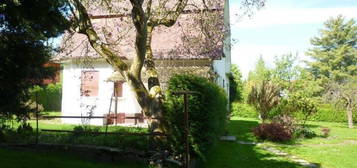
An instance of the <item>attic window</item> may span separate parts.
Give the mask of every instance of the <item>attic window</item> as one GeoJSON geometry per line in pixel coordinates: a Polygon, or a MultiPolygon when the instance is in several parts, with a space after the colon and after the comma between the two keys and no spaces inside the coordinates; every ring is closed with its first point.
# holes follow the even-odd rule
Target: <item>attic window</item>
{"type": "Polygon", "coordinates": [[[99,72],[97,71],[82,71],[81,76],[81,86],[80,93],[81,91],[81,96],[89,97],[93,97],[98,96],[98,86],[99,72]]]}

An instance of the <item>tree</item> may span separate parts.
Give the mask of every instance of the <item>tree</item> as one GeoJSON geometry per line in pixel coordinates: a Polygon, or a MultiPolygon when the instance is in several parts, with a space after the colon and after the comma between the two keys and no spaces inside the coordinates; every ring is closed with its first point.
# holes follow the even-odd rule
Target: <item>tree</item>
{"type": "Polygon", "coordinates": [[[328,100],[332,100],[336,103],[342,105],[346,108],[349,125],[350,129],[353,125],[352,112],[354,108],[356,84],[355,86],[357,71],[357,25],[354,19],[347,20],[346,22],[344,16],[337,16],[336,18],[332,18],[325,22],[324,24],[326,28],[320,31],[320,36],[312,38],[311,42],[315,47],[310,49],[306,54],[309,55],[313,58],[313,62],[309,62],[310,70],[316,79],[320,81],[321,85],[326,88],[324,91],[328,100]]]}
{"type": "Polygon", "coordinates": [[[334,82],[330,83],[328,91],[325,95],[328,101],[332,101],[336,103],[336,105],[337,105],[346,109],[349,128],[353,128],[353,111],[355,111],[357,106],[357,77],[355,76],[354,76],[343,82],[338,82],[340,83],[334,82]]]}
{"type": "Polygon", "coordinates": [[[1,117],[10,117],[17,114],[17,119],[26,119],[28,116],[29,108],[26,103],[29,99],[29,88],[36,84],[40,83],[42,79],[51,75],[51,69],[42,67],[44,63],[48,62],[53,48],[48,42],[49,39],[56,37],[63,33],[70,25],[65,15],[66,11],[64,7],[66,4],[64,0],[59,0],[55,1],[51,0],[8,0],[0,2],[0,91],[0,113],[1,117]]]}
{"type": "Polygon", "coordinates": [[[242,75],[237,65],[233,64],[231,67],[231,72],[232,73],[228,74],[230,86],[230,103],[234,102],[235,101],[242,101],[243,99],[243,86],[242,75]]]}
{"type": "Polygon", "coordinates": [[[290,83],[294,81],[292,80],[297,80],[299,74],[298,73],[297,59],[297,55],[298,54],[294,55],[292,53],[288,53],[280,56],[276,56],[274,61],[275,67],[271,71],[272,80],[279,84],[279,85],[282,89],[286,89],[289,90],[290,83]]]}
{"type": "Polygon", "coordinates": [[[355,20],[351,19],[346,22],[344,16],[337,16],[336,18],[332,18],[324,23],[326,29],[320,30],[320,35],[311,39],[311,43],[314,47],[308,50],[307,55],[311,56],[314,61],[309,62],[309,66],[312,73],[317,79],[322,80],[326,83],[330,80],[338,82],[343,82],[346,78],[357,75],[357,26],[355,20]]]}
{"type": "Polygon", "coordinates": [[[248,103],[254,106],[259,113],[263,123],[264,123],[266,119],[268,119],[269,112],[280,103],[280,88],[276,85],[269,81],[264,80],[261,84],[258,84],[252,87],[251,91],[248,96],[248,103]]]}
{"type": "MultiPolygon", "coordinates": [[[[154,60],[154,54],[151,47],[152,35],[156,27],[171,27],[176,23],[178,18],[185,10],[188,6],[188,0],[164,0],[160,1],[154,0],[130,0],[129,2],[121,0],[69,0],[71,4],[72,17],[78,27],[74,30],[86,36],[92,48],[112,66],[114,70],[118,71],[135,93],[135,96],[145,115],[154,118],[158,120],[148,120],[151,122],[150,127],[151,131],[163,132],[162,123],[163,109],[162,107],[163,95],[154,60]],[[92,23],[92,18],[87,12],[99,7],[110,13],[118,13],[124,16],[130,16],[128,23],[134,26],[135,32],[135,55],[130,64],[124,61],[100,36],[92,23]],[[145,66],[146,72],[149,76],[148,84],[148,88],[145,87],[141,77],[141,72],[145,66]]],[[[198,26],[201,32],[188,38],[183,38],[184,43],[188,41],[189,47],[183,48],[194,54],[200,53],[217,54],[217,48],[222,47],[224,33],[229,31],[223,22],[222,15],[222,9],[212,10],[216,6],[222,6],[222,1],[210,0],[194,1],[199,3],[199,5],[191,4],[190,7],[193,7],[192,11],[197,11],[196,21],[190,26],[198,26]],[[213,22],[215,26],[210,26],[211,21],[220,21],[220,23],[213,22]],[[195,52],[192,52],[191,45],[195,52]]],[[[115,24],[114,28],[122,28],[120,24],[115,24]]],[[[106,30],[106,32],[111,32],[111,30],[106,30]]],[[[259,1],[257,0],[248,0],[251,1],[259,1]]]]}
{"type": "Polygon", "coordinates": [[[257,62],[254,70],[249,72],[248,79],[248,81],[260,82],[264,80],[270,80],[271,74],[270,70],[266,65],[264,60],[261,55],[257,62]]]}

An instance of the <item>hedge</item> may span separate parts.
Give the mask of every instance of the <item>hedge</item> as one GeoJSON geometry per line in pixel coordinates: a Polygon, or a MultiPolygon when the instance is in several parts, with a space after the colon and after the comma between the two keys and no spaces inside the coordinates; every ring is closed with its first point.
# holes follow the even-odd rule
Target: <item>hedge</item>
{"type": "Polygon", "coordinates": [[[46,86],[35,86],[31,91],[31,99],[34,101],[36,101],[36,91],[37,93],[37,102],[42,105],[45,111],[61,111],[61,107],[62,91],[62,85],[59,83],[55,84],[50,84],[46,86]]]}
{"type": "Polygon", "coordinates": [[[182,153],[184,149],[184,126],[184,116],[183,111],[184,107],[182,95],[176,95],[172,93],[175,91],[181,91],[183,90],[196,91],[200,94],[196,94],[189,96],[189,112],[190,134],[191,152],[193,156],[197,156],[204,159],[204,156],[220,136],[224,133],[227,120],[228,121],[227,98],[224,90],[214,83],[204,78],[192,75],[175,75],[169,80],[166,100],[164,104],[165,110],[165,119],[170,137],[170,142],[173,150],[176,150],[177,153],[182,153]]]}
{"type": "Polygon", "coordinates": [[[234,116],[246,118],[258,118],[258,114],[259,115],[255,108],[250,105],[246,103],[237,102],[233,102],[231,105],[231,114],[234,116]]]}
{"type": "MultiPolygon", "coordinates": [[[[309,118],[309,120],[316,121],[336,122],[347,122],[347,114],[345,110],[339,109],[330,104],[323,104],[318,108],[318,112],[314,115],[309,118]]],[[[353,114],[353,121],[356,122],[357,122],[357,114],[355,111],[353,114]]]]}
{"type": "MultiPolygon", "coordinates": [[[[347,115],[345,110],[336,108],[334,105],[328,104],[323,104],[318,107],[318,111],[314,114],[308,118],[308,120],[313,121],[338,122],[347,122],[347,115]]],[[[254,108],[249,105],[245,103],[235,102],[234,103],[233,101],[231,110],[233,116],[241,117],[246,118],[255,118],[259,117],[257,112],[254,108]]],[[[357,112],[353,112],[353,118],[354,122],[357,122],[357,112]]],[[[303,119],[303,116],[298,115],[295,117],[302,119],[303,119]]]]}

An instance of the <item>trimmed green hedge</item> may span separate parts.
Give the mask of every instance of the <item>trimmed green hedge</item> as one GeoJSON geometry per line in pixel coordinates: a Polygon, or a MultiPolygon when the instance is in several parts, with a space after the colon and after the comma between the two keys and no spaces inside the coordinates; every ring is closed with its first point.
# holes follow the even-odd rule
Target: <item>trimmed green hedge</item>
{"type": "Polygon", "coordinates": [[[178,153],[182,153],[184,149],[184,113],[183,115],[184,103],[183,96],[172,94],[172,92],[186,90],[199,92],[200,93],[189,96],[189,112],[190,134],[191,152],[194,156],[198,156],[204,159],[204,156],[220,136],[225,133],[225,128],[228,117],[227,103],[228,103],[226,95],[224,90],[214,83],[204,78],[192,75],[174,75],[169,81],[168,90],[165,103],[164,102],[165,110],[165,119],[170,137],[170,142],[173,150],[174,150],[178,153]]]}
{"type": "MultiPolygon", "coordinates": [[[[347,120],[346,111],[342,110],[343,109],[338,109],[332,105],[328,104],[324,104],[319,107],[317,112],[308,118],[308,120],[312,121],[316,121],[337,122],[347,122],[347,120]]],[[[233,116],[241,117],[246,118],[257,118],[258,114],[256,110],[248,104],[244,103],[237,102],[233,102],[232,105],[231,111],[233,116]]],[[[357,112],[354,112],[353,115],[354,122],[357,122],[357,112]]],[[[304,116],[297,115],[296,117],[302,119],[303,117],[304,116]]]]}
{"type": "Polygon", "coordinates": [[[38,95],[38,103],[42,105],[45,111],[61,111],[61,107],[62,91],[62,85],[59,83],[55,84],[50,84],[46,86],[40,87],[42,86],[36,86],[32,89],[31,94],[31,99],[34,101],[36,101],[36,93],[35,95],[36,91],[38,95]]]}
{"type": "Polygon", "coordinates": [[[255,108],[250,105],[246,103],[237,102],[233,102],[231,105],[231,114],[234,116],[248,118],[258,118],[258,113],[255,108]]]}
{"type": "MultiPolygon", "coordinates": [[[[318,109],[318,112],[314,115],[309,118],[309,120],[315,121],[319,121],[336,122],[347,122],[347,115],[345,110],[338,109],[336,108],[332,105],[328,104],[323,104],[325,105],[321,105],[318,109]]],[[[355,111],[353,114],[353,118],[354,122],[357,122],[357,114],[355,111]]]]}

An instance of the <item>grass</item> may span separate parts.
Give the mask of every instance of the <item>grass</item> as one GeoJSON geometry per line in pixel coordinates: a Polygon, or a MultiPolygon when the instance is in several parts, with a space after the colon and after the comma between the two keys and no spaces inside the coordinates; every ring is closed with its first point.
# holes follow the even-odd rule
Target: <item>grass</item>
{"type": "Polygon", "coordinates": [[[346,123],[320,122],[310,122],[309,127],[317,133],[321,133],[320,132],[321,127],[327,127],[331,129],[330,136],[326,138],[321,137],[317,137],[309,139],[303,139],[296,141],[293,145],[273,144],[273,145],[287,152],[300,157],[314,163],[320,163],[322,167],[327,168],[348,168],[357,167],[357,163],[355,159],[357,155],[357,128],[352,129],[348,128],[346,123]]]}
{"type": "MultiPolygon", "coordinates": [[[[302,167],[290,161],[286,158],[278,157],[277,156],[267,152],[260,147],[265,146],[272,146],[293,155],[306,160],[312,163],[316,163],[324,168],[348,168],[357,167],[357,162],[354,160],[357,155],[357,129],[349,129],[345,123],[321,122],[308,122],[308,127],[319,134],[322,127],[327,127],[331,129],[330,136],[326,138],[319,136],[309,139],[301,139],[287,143],[276,143],[265,141],[262,146],[248,145],[242,145],[232,142],[219,142],[213,149],[207,159],[208,160],[204,167],[210,168],[219,167],[226,168],[245,167],[280,168],[289,168],[302,167]]],[[[251,131],[251,129],[259,124],[258,120],[254,119],[240,118],[232,118],[228,128],[229,134],[236,136],[238,140],[245,141],[257,141],[251,131]]]]}
{"type": "MultiPolygon", "coordinates": [[[[72,130],[96,132],[105,132],[106,128],[105,126],[82,125],[66,124],[62,124],[59,119],[40,119],[39,122],[39,130],[40,128],[39,141],[41,143],[48,143],[71,144],[91,145],[104,146],[108,146],[122,148],[134,148],[139,149],[146,150],[148,146],[148,141],[147,137],[143,136],[133,136],[125,135],[127,136],[113,135],[103,135],[72,133],[44,132],[40,129],[61,130],[67,130],[72,131],[72,130]]],[[[27,123],[29,123],[33,129],[33,131],[24,136],[24,134],[18,134],[13,131],[8,133],[6,138],[8,142],[29,143],[34,143],[36,140],[35,132],[36,128],[36,120],[31,120],[27,123]]],[[[132,127],[114,126],[108,126],[108,132],[135,133],[146,133],[148,132],[147,128],[132,127]]],[[[58,112],[44,112],[40,115],[48,115],[52,116],[59,115],[61,114],[58,112]]],[[[12,126],[13,130],[16,130],[20,123],[13,123],[12,126]]]]}
{"type": "Polygon", "coordinates": [[[19,150],[0,149],[0,168],[50,168],[48,167],[55,168],[143,168],[147,167],[144,163],[134,162],[136,163],[123,161],[110,163],[98,162],[88,160],[71,155],[58,153],[46,152],[39,152],[19,150]]]}
{"type": "MultiPolygon", "coordinates": [[[[324,168],[348,168],[357,167],[357,162],[354,160],[357,155],[357,129],[349,129],[345,123],[322,122],[308,122],[308,127],[312,130],[319,134],[322,127],[326,127],[331,129],[330,136],[326,138],[319,136],[309,139],[300,139],[286,143],[276,143],[264,141],[262,145],[243,145],[236,142],[229,142],[219,141],[211,150],[204,163],[199,167],[210,168],[235,168],[239,167],[246,168],[254,167],[265,168],[302,168],[302,166],[285,157],[275,155],[263,149],[264,146],[271,146],[308,161],[319,165],[324,168]]],[[[9,167],[19,165],[29,165],[28,167],[41,167],[33,164],[40,163],[45,167],[49,165],[55,165],[61,167],[107,167],[109,168],[117,166],[125,168],[126,163],[116,165],[84,161],[80,159],[71,157],[60,157],[56,154],[33,153],[24,151],[8,151],[4,149],[0,149],[0,163],[4,163],[0,167],[9,167]],[[46,161],[41,161],[40,157],[47,157],[46,161]],[[22,159],[22,162],[16,162],[17,159],[22,159]]],[[[99,145],[114,146],[127,143],[137,142],[142,143],[145,139],[129,139],[127,140],[116,137],[92,136],[75,136],[68,134],[63,135],[61,134],[41,134],[40,139],[46,142],[46,140],[56,140],[62,143],[83,143],[99,145]]],[[[228,126],[228,134],[236,136],[239,141],[258,141],[250,130],[259,124],[259,120],[247,118],[232,118],[228,126]]],[[[40,128],[73,130],[76,125],[64,125],[56,121],[44,120],[40,121],[40,128]]],[[[109,127],[110,131],[146,132],[147,129],[115,127],[109,127]]],[[[91,128],[98,129],[103,132],[105,127],[91,126],[91,128]]],[[[127,167],[136,167],[128,162],[127,167]]],[[[145,146],[145,144],[137,144],[140,146],[145,146]]],[[[29,123],[34,124],[33,120],[29,123]]]]}

